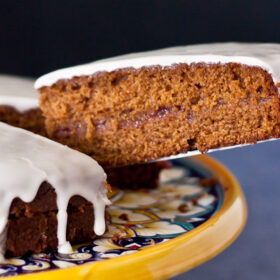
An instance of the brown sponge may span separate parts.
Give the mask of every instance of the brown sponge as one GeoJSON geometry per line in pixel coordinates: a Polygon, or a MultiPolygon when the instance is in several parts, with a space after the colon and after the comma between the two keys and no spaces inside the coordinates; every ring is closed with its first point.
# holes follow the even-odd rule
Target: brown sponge
{"type": "Polygon", "coordinates": [[[40,105],[46,120],[46,129],[50,138],[70,146],[92,156],[104,166],[109,168],[139,163],[196,149],[206,153],[208,149],[259,141],[274,137],[280,137],[280,105],[278,92],[270,74],[260,67],[248,66],[236,63],[220,64],[201,64],[178,64],[167,67],[154,66],[137,69],[130,68],[107,72],[101,72],[88,76],[75,77],[58,81],[53,85],[40,88],[40,105]]]}

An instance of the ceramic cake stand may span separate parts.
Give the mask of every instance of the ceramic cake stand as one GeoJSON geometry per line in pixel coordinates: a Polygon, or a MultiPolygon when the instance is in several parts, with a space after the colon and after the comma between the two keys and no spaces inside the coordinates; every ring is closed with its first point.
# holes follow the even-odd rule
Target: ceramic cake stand
{"type": "Polygon", "coordinates": [[[37,279],[86,279],[90,280],[103,279],[160,279],[170,277],[188,270],[214,257],[226,248],[237,238],[244,226],[247,214],[245,200],[239,185],[233,175],[223,166],[212,158],[204,156],[199,156],[186,159],[179,159],[171,161],[173,166],[171,170],[163,170],[160,182],[158,189],[147,191],[119,191],[112,193],[111,199],[114,203],[109,210],[112,222],[106,235],[89,243],[74,246],[74,253],[70,255],[60,255],[55,252],[36,254],[28,257],[11,259],[0,265],[0,277],[10,276],[6,279],[37,279]],[[213,186],[202,187],[198,184],[199,178],[208,178],[212,176],[218,178],[220,183],[213,186]]]}

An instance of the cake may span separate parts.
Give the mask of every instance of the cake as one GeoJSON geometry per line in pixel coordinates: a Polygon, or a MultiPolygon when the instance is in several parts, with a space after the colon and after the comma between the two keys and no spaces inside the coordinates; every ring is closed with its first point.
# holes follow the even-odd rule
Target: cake
{"type": "Polygon", "coordinates": [[[7,123],[13,126],[22,128],[44,136],[46,136],[46,134],[44,122],[44,118],[40,109],[38,108],[31,109],[24,112],[20,112],[16,109],[14,107],[3,105],[2,107],[0,104],[0,121],[7,123]]]}
{"type": "MultiPolygon", "coordinates": [[[[14,88],[12,91],[4,92],[7,94],[11,94],[11,96],[7,95],[6,96],[0,95],[0,121],[4,122],[13,126],[19,127],[33,132],[42,136],[46,136],[45,126],[44,121],[45,121],[39,106],[37,98],[29,97],[25,97],[15,96],[16,92],[20,90],[22,89],[17,87],[17,91],[14,88]]],[[[0,75],[0,81],[4,82],[3,81],[3,77],[0,75]]],[[[3,90],[1,84],[0,92],[3,90]]],[[[19,78],[14,80],[18,82],[19,78]]],[[[14,79],[9,82],[13,83],[14,79]]]]}
{"type": "Polygon", "coordinates": [[[18,256],[28,253],[37,253],[47,250],[52,250],[57,248],[59,253],[68,254],[73,252],[69,242],[73,243],[90,241],[94,237],[101,235],[105,232],[106,226],[105,209],[110,203],[107,197],[107,190],[106,175],[102,167],[92,158],[79,152],[41,136],[20,128],[13,127],[0,121],[0,194],[0,258],[18,256]]]}
{"type": "Polygon", "coordinates": [[[195,150],[204,153],[211,149],[256,142],[280,136],[280,100],[277,86],[280,79],[280,44],[271,44],[217,43],[170,48],[154,51],[126,55],[60,70],[44,75],[36,81],[35,88],[40,92],[40,106],[46,119],[46,129],[49,137],[93,157],[104,167],[118,167],[141,163],[195,150]]]}

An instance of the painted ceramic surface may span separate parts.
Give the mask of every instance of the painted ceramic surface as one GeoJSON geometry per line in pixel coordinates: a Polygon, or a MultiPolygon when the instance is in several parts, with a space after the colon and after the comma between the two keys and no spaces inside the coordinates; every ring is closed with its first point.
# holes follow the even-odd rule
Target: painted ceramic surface
{"type": "Polygon", "coordinates": [[[223,204],[224,195],[222,187],[218,184],[214,186],[200,186],[200,178],[208,178],[211,176],[210,172],[204,169],[190,160],[174,160],[172,163],[173,168],[163,170],[160,175],[160,182],[158,188],[154,190],[138,190],[140,191],[120,190],[112,193],[110,198],[114,203],[109,209],[111,220],[108,231],[102,238],[95,239],[88,243],[74,246],[74,253],[69,255],[60,255],[56,252],[51,252],[31,255],[31,256],[6,260],[6,264],[0,264],[0,276],[6,276],[30,273],[37,271],[44,271],[56,268],[64,268],[71,267],[90,262],[95,262],[106,259],[110,259],[125,255],[132,254],[137,251],[165,242],[178,236],[189,232],[201,225],[211,218],[223,204]]]}

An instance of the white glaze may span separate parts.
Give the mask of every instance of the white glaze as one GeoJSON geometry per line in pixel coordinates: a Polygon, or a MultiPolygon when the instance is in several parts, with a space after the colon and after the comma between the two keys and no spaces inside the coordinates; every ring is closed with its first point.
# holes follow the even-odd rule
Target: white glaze
{"type": "Polygon", "coordinates": [[[0,206],[0,232],[2,235],[2,241],[0,245],[0,253],[3,253],[3,248],[5,239],[3,237],[11,203],[16,196],[27,202],[33,201],[40,185],[44,181],[48,181],[55,189],[57,196],[58,213],[57,217],[58,221],[58,228],[57,233],[59,244],[58,250],[62,253],[71,253],[71,246],[66,240],[67,207],[69,199],[74,195],[81,195],[94,204],[95,215],[94,232],[98,235],[102,235],[105,230],[105,217],[104,219],[105,206],[110,203],[106,196],[107,190],[104,184],[106,176],[101,166],[94,160],[91,157],[48,139],[19,128],[16,128],[0,122],[0,206]]]}
{"type": "Polygon", "coordinates": [[[34,80],[29,78],[25,78],[13,76],[5,75],[0,75],[0,105],[7,105],[16,108],[19,112],[23,112],[31,109],[39,107],[38,94],[34,88],[34,80]]]}
{"type": "Polygon", "coordinates": [[[7,96],[0,96],[0,106],[4,105],[5,106],[10,106],[14,108],[18,111],[22,113],[31,109],[38,108],[39,106],[39,104],[38,99],[33,98],[29,97],[25,97],[7,96]]]}
{"type": "Polygon", "coordinates": [[[114,70],[128,67],[139,68],[143,66],[150,66],[154,65],[167,66],[177,63],[188,63],[186,64],[203,62],[208,63],[225,63],[234,62],[252,66],[258,66],[267,70],[272,76],[275,82],[280,82],[280,44],[242,43],[213,43],[211,44],[192,45],[186,46],[169,48],[146,52],[130,54],[102,60],[91,63],[58,70],[45,75],[39,78],[35,83],[35,88],[37,89],[45,86],[49,86],[61,79],[69,79],[75,76],[90,75],[100,71],[112,71],[114,70]]]}
{"type": "Polygon", "coordinates": [[[3,96],[11,96],[26,97],[37,98],[38,94],[34,88],[34,81],[33,79],[14,76],[8,75],[0,75],[0,95],[3,96]]]}

